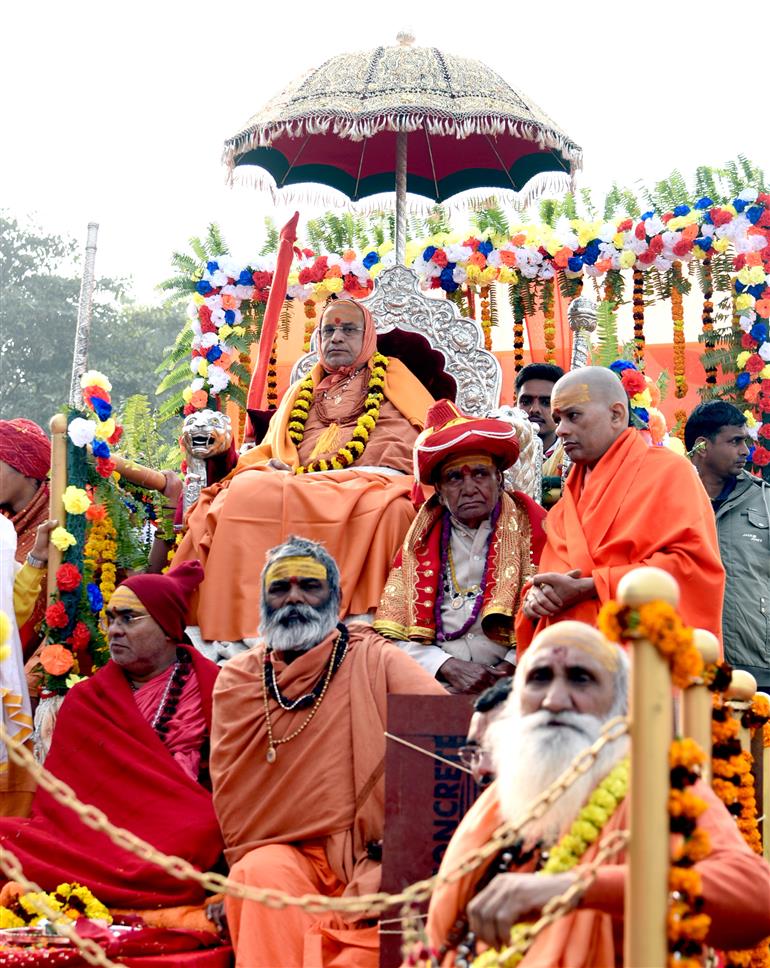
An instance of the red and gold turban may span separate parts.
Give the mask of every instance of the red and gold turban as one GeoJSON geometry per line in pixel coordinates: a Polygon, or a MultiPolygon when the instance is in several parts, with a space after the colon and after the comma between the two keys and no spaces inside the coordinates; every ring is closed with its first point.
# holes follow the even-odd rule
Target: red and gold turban
{"type": "Polygon", "coordinates": [[[444,399],[432,405],[426,415],[425,430],[418,436],[414,446],[414,476],[422,484],[430,484],[434,480],[436,471],[448,458],[455,458],[463,454],[489,454],[501,470],[513,465],[519,456],[519,445],[514,427],[504,421],[494,418],[473,418],[465,416],[451,401],[444,399]]]}
{"type": "Polygon", "coordinates": [[[41,427],[33,421],[23,418],[17,418],[10,420],[0,420],[0,460],[25,476],[40,481],[44,480],[49,473],[51,460],[51,446],[49,438],[41,427]]]}

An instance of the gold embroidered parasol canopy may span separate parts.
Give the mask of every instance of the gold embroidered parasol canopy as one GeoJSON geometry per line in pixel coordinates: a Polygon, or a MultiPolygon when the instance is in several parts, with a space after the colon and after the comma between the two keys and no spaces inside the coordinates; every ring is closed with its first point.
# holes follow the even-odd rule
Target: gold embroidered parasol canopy
{"type": "Polygon", "coordinates": [[[396,46],[340,55],[304,75],[263,107],[240,132],[226,141],[224,160],[231,174],[243,166],[258,166],[271,174],[274,184],[257,178],[259,186],[280,188],[313,182],[337,189],[353,201],[396,188],[398,262],[402,262],[406,191],[440,202],[469,189],[507,189],[520,193],[536,175],[542,187],[563,188],[582,162],[582,149],[526,96],[513,90],[500,76],[479,61],[451,55],[434,48],[413,46],[413,36],[401,33],[396,46]],[[557,176],[548,184],[548,174],[557,176]]]}

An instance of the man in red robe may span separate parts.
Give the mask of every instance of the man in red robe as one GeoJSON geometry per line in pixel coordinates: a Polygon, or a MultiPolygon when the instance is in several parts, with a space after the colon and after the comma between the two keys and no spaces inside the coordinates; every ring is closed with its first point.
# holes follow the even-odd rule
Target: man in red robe
{"type": "MultiPolygon", "coordinates": [[[[182,857],[203,871],[218,863],[223,846],[207,783],[206,764],[216,666],[189,646],[184,636],[184,617],[191,595],[203,576],[198,562],[185,564],[170,575],[140,575],[127,579],[112,595],[107,610],[111,660],[90,679],[75,686],[66,697],[59,713],[46,769],[73,788],[79,800],[103,811],[114,825],[128,830],[162,852],[182,857]]],[[[88,887],[100,901],[112,908],[150,909],[204,904],[205,892],[196,882],[174,878],[162,868],[116,846],[106,835],[88,828],[73,811],[39,788],[34,797],[30,819],[0,819],[0,842],[18,858],[27,876],[49,891],[61,883],[75,881],[88,887]]],[[[192,937],[190,947],[197,948],[201,939],[192,937]]]]}
{"type": "Polygon", "coordinates": [[[573,466],[564,485],[563,496],[546,518],[547,539],[538,570],[526,592],[516,622],[517,649],[519,656],[537,632],[556,621],[574,619],[594,625],[601,605],[615,596],[618,582],[628,571],[641,566],[656,566],[674,576],[681,590],[680,612],[686,624],[707,629],[721,639],[721,613],[724,589],[724,569],[721,563],[713,514],[706,492],[689,462],[664,447],[649,446],[637,430],[628,427],[628,397],[614,373],[602,367],[585,367],[566,374],[553,386],[552,405],[558,435],[573,466]]]}

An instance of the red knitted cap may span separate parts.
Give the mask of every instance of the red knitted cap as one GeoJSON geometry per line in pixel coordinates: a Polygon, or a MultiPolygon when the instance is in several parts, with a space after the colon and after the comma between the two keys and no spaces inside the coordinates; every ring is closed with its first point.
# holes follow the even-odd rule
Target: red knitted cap
{"type": "Polygon", "coordinates": [[[189,561],[182,563],[165,575],[143,574],[130,577],[120,584],[130,589],[140,600],[151,616],[169,636],[179,642],[183,640],[187,614],[195,590],[204,578],[204,569],[198,561],[189,561]]]}

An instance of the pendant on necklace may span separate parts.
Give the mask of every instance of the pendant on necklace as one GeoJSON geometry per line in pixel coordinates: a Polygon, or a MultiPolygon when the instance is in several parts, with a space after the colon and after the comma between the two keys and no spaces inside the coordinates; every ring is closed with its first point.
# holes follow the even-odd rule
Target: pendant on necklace
{"type": "Polygon", "coordinates": [[[332,398],[334,404],[338,406],[341,404],[343,398],[342,395],[337,395],[332,398]]]}
{"type": "Polygon", "coordinates": [[[456,610],[462,608],[465,600],[462,596],[456,595],[451,601],[451,607],[456,610]]]}
{"type": "Polygon", "coordinates": [[[266,754],[266,759],[267,763],[272,765],[276,760],[277,756],[277,752],[274,746],[269,746],[268,750],[266,754]]]}

